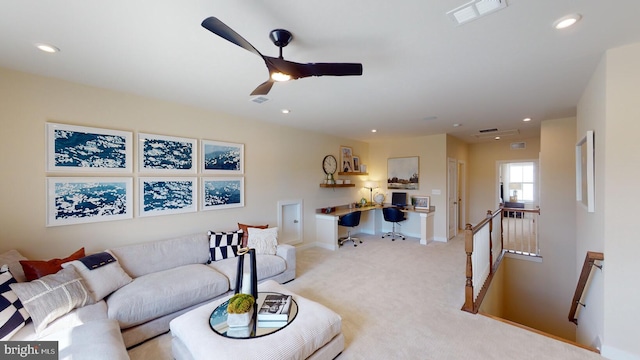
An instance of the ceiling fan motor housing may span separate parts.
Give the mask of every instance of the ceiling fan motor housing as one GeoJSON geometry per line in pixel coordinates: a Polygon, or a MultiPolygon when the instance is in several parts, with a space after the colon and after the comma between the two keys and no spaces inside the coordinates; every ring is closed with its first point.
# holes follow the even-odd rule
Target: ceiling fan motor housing
{"type": "Polygon", "coordinates": [[[270,38],[274,44],[275,45],[281,48],[287,46],[293,38],[293,35],[289,31],[282,29],[275,29],[270,32],[270,38]]]}

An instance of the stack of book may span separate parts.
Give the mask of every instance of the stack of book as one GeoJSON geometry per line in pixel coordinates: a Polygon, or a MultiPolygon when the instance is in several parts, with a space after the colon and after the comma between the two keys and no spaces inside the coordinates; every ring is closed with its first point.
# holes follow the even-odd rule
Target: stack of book
{"type": "Polygon", "coordinates": [[[270,328],[274,328],[281,327],[287,324],[292,301],[291,295],[277,294],[267,294],[257,313],[257,327],[270,328]]]}

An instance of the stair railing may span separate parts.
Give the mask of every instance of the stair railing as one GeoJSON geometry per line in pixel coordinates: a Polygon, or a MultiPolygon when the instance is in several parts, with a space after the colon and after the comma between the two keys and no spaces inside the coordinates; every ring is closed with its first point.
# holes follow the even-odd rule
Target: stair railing
{"type": "Polygon", "coordinates": [[[568,317],[568,320],[578,325],[578,321],[576,316],[578,305],[586,306],[580,302],[586,287],[589,277],[594,266],[602,270],[602,266],[595,263],[597,261],[603,261],[604,257],[603,253],[599,252],[593,252],[589,251],[586,255],[578,282],[576,287],[568,317]]]}

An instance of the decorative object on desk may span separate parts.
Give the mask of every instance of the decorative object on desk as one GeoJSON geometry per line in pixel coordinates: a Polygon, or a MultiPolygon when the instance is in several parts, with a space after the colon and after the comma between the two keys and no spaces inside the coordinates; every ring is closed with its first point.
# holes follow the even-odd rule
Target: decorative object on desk
{"type": "Polygon", "coordinates": [[[431,197],[427,196],[413,195],[415,196],[411,196],[411,203],[414,207],[414,209],[419,210],[429,210],[430,204],[430,198],[431,197]]]}
{"type": "Polygon", "coordinates": [[[253,317],[255,299],[251,294],[235,293],[229,301],[227,308],[227,325],[230,327],[248,327],[253,317]]]}
{"type": "Polygon", "coordinates": [[[273,293],[266,295],[265,299],[258,310],[257,317],[258,322],[265,321],[286,321],[288,320],[292,299],[291,295],[273,293]]]}
{"type": "Polygon", "coordinates": [[[361,198],[360,203],[360,205],[364,207],[365,205],[366,207],[367,202],[366,198],[362,197],[364,198],[361,198]]]}
{"type": "Polygon", "coordinates": [[[353,163],[353,171],[355,172],[359,172],[361,171],[360,166],[360,157],[355,155],[353,157],[352,155],[353,163]]]}
{"type": "Polygon", "coordinates": [[[415,156],[416,157],[389,158],[388,160],[387,189],[394,189],[419,190],[419,157],[415,156]]]}
{"type": "Polygon", "coordinates": [[[337,162],[336,158],[332,155],[328,155],[324,157],[323,162],[323,170],[326,175],[326,178],[325,183],[328,184],[335,184],[335,182],[334,175],[337,170],[337,162]]]}
{"type": "Polygon", "coordinates": [[[380,193],[377,193],[373,198],[376,204],[378,205],[382,205],[384,202],[385,198],[384,194],[380,193]]]}
{"type": "MultiPolygon", "coordinates": [[[[249,295],[253,296],[256,300],[258,296],[257,285],[256,254],[255,249],[245,247],[238,250],[237,256],[238,258],[236,278],[235,294],[240,293],[243,288],[243,282],[247,281],[250,283],[249,290],[249,295]],[[249,254],[250,260],[250,270],[248,279],[245,279],[244,274],[244,255],[248,253],[249,254]]],[[[249,229],[255,229],[254,227],[249,229]]]]}
{"type": "Polygon", "coordinates": [[[373,203],[373,195],[372,193],[373,189],[379,188],[378,187],[378,183],[374,181],[365,181],[363,188],[371,190],[370,191],[370,202],[373,203]]]}
{"type": "Polygon", "coordinates": [[[342,172],[353,172],[353,160],[352,147],[342,146],[340,148],[340,153],[341,155],[340,160],[341,160],[340,164],[340,168],[342,172]]]}

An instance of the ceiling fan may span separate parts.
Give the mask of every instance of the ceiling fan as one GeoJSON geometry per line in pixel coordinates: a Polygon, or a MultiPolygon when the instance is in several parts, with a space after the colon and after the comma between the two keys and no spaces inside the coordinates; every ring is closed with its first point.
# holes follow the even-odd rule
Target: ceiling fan
{"type": "Polygon", "coordinates": [[[275,81],[282,81],[293,80],[313,76],[341,76],[362,75],[362,64],[358,63],[309,63],[305,64],[284,60],[282,54],[283,47],[287,46],[293,37],[289,31],[282,29],[275,29],[270,32],[270,38],[279,49],[279,57],[277,58],[263,55],[241,36],[217,18],[213,17],[209,17],[203,21],[201,25],[208,30],[232,43],[241,47],[259,56],[264,60],[270,75],[269,79],[257,87],[250,95],[265,95],[269,93],[275,81]]]}

